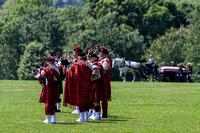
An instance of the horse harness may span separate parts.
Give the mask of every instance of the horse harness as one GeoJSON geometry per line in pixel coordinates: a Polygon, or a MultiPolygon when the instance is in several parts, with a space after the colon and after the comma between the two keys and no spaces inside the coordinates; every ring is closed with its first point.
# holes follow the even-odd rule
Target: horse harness
{"type": "Polygon", "coordinates": [[[120,68],[123,67],[128,67],[129,69],[128,70],[129,72],[130,68],[135,69],[139,70],[137,69],[139,68],[131,67],[131,61],[127,61],[128,63],[128,64],[127,66],[124,59],[124,63],[121,63],[120,68]]]}

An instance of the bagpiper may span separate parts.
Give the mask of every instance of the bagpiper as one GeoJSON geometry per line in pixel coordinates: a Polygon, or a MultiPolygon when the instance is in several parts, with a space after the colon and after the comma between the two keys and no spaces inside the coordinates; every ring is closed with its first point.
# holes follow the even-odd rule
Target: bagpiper
{"type": "Polygon", "coordinates": [[[92,63],[93,71],[92,75],[91,76],[91,100],[93,103],[93,110],[92,114],[90,118],[92,120],[101,120],[100,113],[100,101],[104,100],[103,99],[104,80],[104,76],[103,71],[104,73],[103,67],[98,61],[98,56],[95,54],[91,54],[91,57],[90,62],[92,63]]]}
{"type": "Polygon", "coordinates": [[[110,66],[111,68],[110,62],[109,51],[103,47],[102,46],[99,50],[99,61],[103,67],[104,71],[104,87],[103,92],[104,97],[102,101],[102,113],[101,117],[104,118],[108,118],[107,111],[108,113],[108,101],[111,101],[111,91],[110,76],[110,66]]]}
{"type": "Polygon", "coordinates": [[[89,65],[91,64],[86,65],[86,54],[82,52],[83,53],[79,53],[80,59],[67,70],[66,75],[65,86],[63,102],[63,106],[65,107],[69,104],[73,106],[79,106],[80,114],[80,118],[75,121],[76,122],[87,122],[88,120],[88,114],[89,108],[88,106],[91,102],[89,90],[90,90],[90,79],[92,72],[92,66],[89,65]]]}
{"type": "Polygon", "coordinates": [[[188,81],[191,82],[192,82],[191,78],[192,74],[192,68],[191,63],[188,63],[188,69],[187,73],[188,81]]]}
{"type": "MultiPolygon", "coordinates": [[[[60,72],[60,76],[57,82],[57,86],[59,90],[59,93],[60,95],[63,94],[63,88],[62,81],[65,77],[65,75],[63,73],[63,67],[61,61],[55,61],[54,63],[59,70],[60,72]]],[[[61,107],[61,103],[62,99],[61,101],[61,96],[59,96],[59,102],[57,104],[57,108],[56,112],[61,112],[60,107],[61,107]]],[[[52,54],[51,52],[51,58],[56,59],[57,58],[56,53],[57,52],[53,52],[52,54]]]]}
{"type": "Polygon", "coordinates": [[[41,123],[45,123],[47,124],[52,123],[56,123],[56,109],[57,111],[56,103],[59,102],[59,91],[57,87],[57,82],[59,78],[60,74],[59,70],[56,66],[54,61],[56,61],[50,56],[51,57],[47,58],[47,67],[43,70],[37,75],[34,77],[37,79],[41,79],[42,77],[46,77],[46,83],[42,90],[41,96],[40,97],[40,101],[38,102],[45,103],[45,108],[46,120],[41,123]],[[51,120],[50,115],[52,115],[52,119],[51,120]]]}
{"type": "MultiPolygon", "coordinates": [[[[82,53],[82,49],[79,47],[75,47],[73,53],[74,59],[71,64],[72,65],[76,63],[79,59],[80,58],[79,54],[82,53]]],[[[71,112],[71,114],[80,114],[80,111],[78,106],[76,106],[74,111],[71,112]]]]}

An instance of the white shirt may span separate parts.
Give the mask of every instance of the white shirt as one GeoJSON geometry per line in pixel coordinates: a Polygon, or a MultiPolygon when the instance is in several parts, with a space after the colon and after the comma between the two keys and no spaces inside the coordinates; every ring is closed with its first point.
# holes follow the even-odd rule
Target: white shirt
{"type": "Polygon", "coordinates": [[[102,65],[104,70],[108,70],[109,68],[109,61],[108,63],[109,59],[110,58],[106,57],[105,58],[100,61],[100,62],[102,65]],[[108,61],[107,62],[107,60],[108,60],[108,61]]]}

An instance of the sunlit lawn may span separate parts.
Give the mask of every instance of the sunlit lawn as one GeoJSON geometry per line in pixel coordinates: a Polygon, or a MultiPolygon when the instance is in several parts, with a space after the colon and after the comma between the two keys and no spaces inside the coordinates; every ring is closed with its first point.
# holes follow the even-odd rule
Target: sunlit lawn
{"type": "Polygon", "coordinates": [[[40,122],[45,119],[44,104],[38,102],[42,87],[38,83],[37,81],[14,81],[0,80],[0,87],[0,132],[66,132],[180,132],[178,133],[187,132],[200,132],[200,83],[180,83],[136,82],[135,83],[129,82],[125,83],[121,82],[112,82],[112,102],[109,103],[109,118],[98,121],[92,121],[81,123],[75,123],[74,120],[78,119],[80,115],[74,115],[70,114],[72,109],[64,107],[61,108],[62,112],[57,114],[57,124],[41,124],[40,122]]]}

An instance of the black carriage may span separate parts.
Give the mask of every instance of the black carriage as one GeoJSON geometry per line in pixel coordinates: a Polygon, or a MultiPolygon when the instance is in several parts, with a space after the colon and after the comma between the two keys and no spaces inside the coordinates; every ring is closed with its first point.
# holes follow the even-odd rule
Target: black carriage
{"type": "Polygon", "coordinates": [[[152,81],[157,81],[159,76],[158,71],[158,65],[154,64],[146,64],[146,67],[141,70],[142,76],[142,78],[146,81],[150,81],[148,80],[152,79],[152,81]]]}

